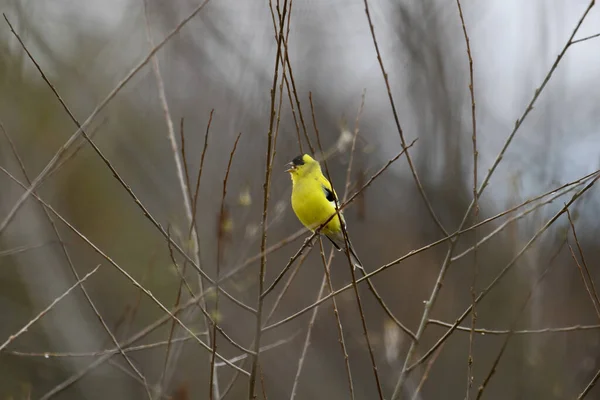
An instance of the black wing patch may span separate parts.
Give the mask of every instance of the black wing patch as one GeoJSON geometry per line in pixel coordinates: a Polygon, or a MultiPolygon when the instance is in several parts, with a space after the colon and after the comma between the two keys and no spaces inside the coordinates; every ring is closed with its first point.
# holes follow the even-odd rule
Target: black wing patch
{"type": "Polygon", "coordinates": [[[326,187],[324,185],[323,188],[325,192],[326,198],[329,202],[333,202],[335,201],[335,197],[333,192],[326,187]]]}

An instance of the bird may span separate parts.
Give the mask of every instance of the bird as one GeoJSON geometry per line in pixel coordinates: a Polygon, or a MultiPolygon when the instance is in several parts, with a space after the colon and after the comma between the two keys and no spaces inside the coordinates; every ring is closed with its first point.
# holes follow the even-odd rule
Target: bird
{"type": "MultiPolygon", "coordinates": [[[[292,208],[300,222],[307,228],[313,232],[330,219],[320,232],[327,237],[338,251],[346,248],[343,231],[346,227],[346,223],[341,211],[336,216],[336,202],[340,206],[335,191],[329,181],[323,174],[319,162],[306,153],[296,157],[286,165],[287,169],[284,171],[289,173],[292,181],[292,189],[291,200],[292,208]]],[[[348,249],[354,268],[365,271],[348,237],[348,249]]]]}

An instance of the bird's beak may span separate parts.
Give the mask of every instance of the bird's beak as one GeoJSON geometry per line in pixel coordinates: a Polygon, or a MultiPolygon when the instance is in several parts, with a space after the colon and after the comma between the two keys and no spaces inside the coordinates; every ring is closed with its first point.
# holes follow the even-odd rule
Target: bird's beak
{"type": "Polygon", "coordinates": [[[292,163],[294,162],[291,162],[286,164],[287,170],[286,168],[285,172],[292,172],[295,168],[294,164],[292,163]]]}

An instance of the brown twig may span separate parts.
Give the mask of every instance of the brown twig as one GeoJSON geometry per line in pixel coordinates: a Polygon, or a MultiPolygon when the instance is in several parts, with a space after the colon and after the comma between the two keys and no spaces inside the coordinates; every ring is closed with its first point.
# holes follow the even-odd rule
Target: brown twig
{"type": "MultiPolygon", "coordinates": [[[[4,350],[3,353],[18,356],[25,357],[54,358],[74,358],[97,357],[107,355],[114,355],[120,352],[118,348],[114,348],[92,352],[34,352],[8,351],[4,350]]],[[[160,347],[167,346],[170,342],[166,340],[142,345],[135,346],[123,347],[122,350],[127,353],[131,352],[135,352],[153,349],[160,347]]],[[[179,342],[188,341],[193,338],[188,336],[189,337],[176,338],[171,341],[173,342],[179,342]]]]}
{"type": "Polygon", "coordinates": [[[185,134],[184,129],[184,119],[182,116],[180,119],[180,124],[179,129],[180,135],[181,149],[180,147],[182,162],[184,168],[187,193],[190,204],[193,202],[193,199],[191,191],[191,185],[189,172],[188,163],[186,155],[185,134]]]}
{"type": "Polygon", "coordinates": [[[342,202],[345,202],[349,194],[350,179],[353,163],[356,145],[356,141],[358,136],[359,130],[359,122],[364,108],[366,89],[362,92],[361,101],[355,121],[355,125],[354,132],[348,165],[346,173],[346,177],[344,195],[342,202]]]}
{"type": "MultiPolygon", "coordinates": [[[[456,0],[465,41],[467,58],[469,63],[469,89],[471,101],[472,141],[473,165],[473,183],[472,188],[474,207],[474,222],[477,222],[479,212],[479,208],[477,192],[478,184],[478,158],[477,141],[476,118],[476,110],[474,88],[473,60],[471,54],[470,41],[467,32],[461,4],[460,0],[456,0]]],[[[475,286],[476,286],[478,272],[477,255],[477,244],[478,240],[476,228],[473,232],[474,236],[473,265],[473,276],[470,290],[473,310],[471,314],[471,332],[469,336],[469,352],[468,356],[466,400],[469,400],[473,381],[473,340],[474,336],[473,331],[475,329],[477,314],[475,306],[476,292],[475,286]]]]}
{"type": "Polygon", "coordinates": [[[599,33],[592,35],[579,39],[571,41],[571,45],[582,42],[590,40],[595,38],[600,37],[600,33],[599,33]]]}
{"type": "MultiPolygon", "coordinates": [[[[209,119],[207,125],[205,133],[203,149],[202,152],[198,169],[197,177],[193,199],[192,206],[192,219],[195,225],[196,218],[197,208],[197,203],[199,195],[199,191],[202,174],[205,156],[208,146],[208,139],[214,111],[214,109],[212,109],[209,115],[209,119]]],[[[190,225],[189,230],[190,235],[194,226],[190,225]]]]}
{"type": "MultiPolygon", "coordinates": [[[[216,274],[217,278],[220,274],[222,251],[222,237],[223,235],[222,228],[224,220],[225,210],[225,202],[227,190],[227,184],[233,159],[241,135],[240,131],[235,141],[229,158],[223,183],[223,187],[219,217],[219,232],[217,242],[217,251],[216,274]]],[[[219,298],[218,281],[215,295],[214,317],[212,322],[213,326],[213,345],[211,361],[211,366],[210,381],[209,388],[210,386],[209,398],[212,400],[215,393],[214,387],[216,378],[215,358],[217,351],[217,339],[216,334],[218,321],[217,321],[219,309],[219,298]]],[[[216,385],[218,388],[218,381],[216,385]]]]}
{"type": "Polygon", "coordinates": [[[0,352],[4,349],[13,341],[24,333],[35,323],[46,314],[59,302],[80,285],[99,269],[100,265],[98,265],[91,271],[79,280],[62,294],[53,300],[50,305],[45,308],[26,324],[18,331],[7,338],[4,343],[0,344],[0,352]]]}
{"type": "MultiPolygon", "coordinates": [[[[510,330],[495,330],[478,328],[474,331],[482,336],[487,335],[505,335],[509,334],[518,335],[528,335],[552,333],[563,333],[592,330],[600,330],[600,324],[595,325],[577,325],[564,327],[548,328],[537,329],[517,330],[512,331],[510,330]]],[[[437,325],[450,328],[455,324],[433,319],[429,319],[428,324],[437,325]]],[[[458,331],[469,332],[471,331],[471,327],[461,326],[454,328],[458,331]]]]}
{"type": "Polygon", "coordinates": [[[32,250],[39,249],[39,248],[52,245],[57,243],[54,241],[48,241],[39,244],[31,245],[25,245],[3,250],[0,250],[0,257],[3,257],[10,256],[25,252],[32,250]]]}

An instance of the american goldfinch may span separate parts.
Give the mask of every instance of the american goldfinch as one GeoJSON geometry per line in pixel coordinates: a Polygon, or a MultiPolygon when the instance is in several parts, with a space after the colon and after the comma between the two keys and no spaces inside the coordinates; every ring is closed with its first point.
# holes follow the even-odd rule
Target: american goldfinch
{"type": "MultiPolygon", "coordinates": [[[[331,184],[323,174],[319,162],[305,154],[296,157],[287,165],[291,178],[293,184],[291,199],[292,208],[302,224],[313,232],[336,213],[336,195],[331,184]]],[[[326,236],[339,251],[346,247],[342,227],[346,227],[342,212],[336,215],[321,229],[320,233],[326,236]]],[[[348,249],[355,268],[363,269],[362,264],[358,258],[350,241],[348,240],[348,249]]]]}

